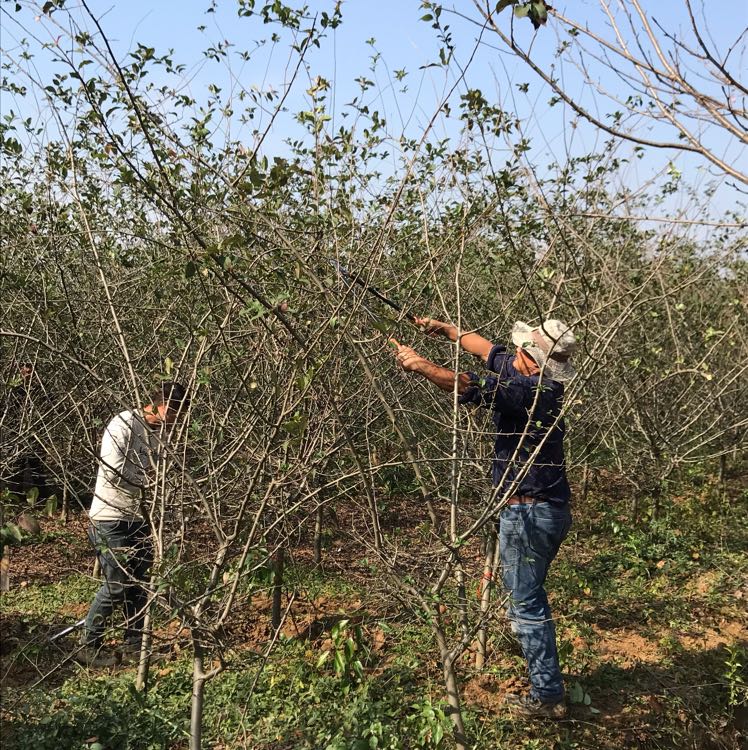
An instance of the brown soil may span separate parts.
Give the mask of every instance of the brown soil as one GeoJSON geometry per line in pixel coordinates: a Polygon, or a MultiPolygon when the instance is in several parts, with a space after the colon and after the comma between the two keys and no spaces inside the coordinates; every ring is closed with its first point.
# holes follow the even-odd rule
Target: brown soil
{"type": "Polygon", "coordinates": [[[503,709],[504,693],[509,692],[518,692],[523,686],[520,680],[514,678],[517,684],[512,681],[499,682],[491,675],[477,675],[463,684],[463,700],[466,705],[472,706],[488,713],[500,713],[503,709]]]}
{"type": "Polygon", "coordinates": [[[85,518],[75,515],[67,524],[63,524],[56,518],[44,518],[40,520],[41,536],[39,540],[30,539],[21,546],[10,548],[10,572],[11,586],[15,588],[33,584],[38,585],[49,584],[76,573],[90,573],[93,567],[94,555],[87,538],[87,524],[85,518]]]}
{"type": "Polygon", "coordinates": [[[710,650],[736,642],[748,642],[748,627],[745,622],[723,620],[718,623],[717,629],[707,628],[684,635],[679,636],[679,643],[687,650],[710,650]]]}
{"type": "MultiPolygon", "coordinates": [[[[593,697],[593,710],[580,704],[572,707],[571,718],[605,733],[605,741],[598,748],[648,747],[652,730],[669,710],[668,699],[678,688],[667,682],[659,667],[669,652],[663,643],[627,627],[607,629],[593,624],[591,635],[574,639],[576,654],[587,653],[596,670],[601,664],[621,670],[620,683],[593,697]]],[[[308,641],[315,651],[329,647],[330,629],[343,617],[364,626],[365,637],[381,668],[390,660],[394,637],[370,621],[374,612],[378,618],[398,614],[397,608],[388,613],[382,611],[382,601],[377,594],[383,584],[367,562],[365,548],[358,543],[365,521],[359,511],[339,511],[334,520],[327,519],[328,546],[323,559],[323,571],[347,578],[351,584],[351,595],[321,595],[302,590],[296,591],[282,627],[282,636],[308,641]]],[[[94,556],[87,539],[85,518],[75,516],[66,526],[48,518],[42,521],[42,541],[12,550],[11,579],[12,587],[52,583],[74,573],[90,573],[94,556]]],[[[503,695],[528,689],[518,663],[516,643],[499,621],[493,623],[487,664],[506,680],[487,673],[472,674],[473,653],[467,653],[460,666],[468,676],[463,683],[463,702],[488,717],[502,715],[503,695]]],[[[3,618],[0,680],[3,687],[29,687],[49,673],[50,684],[58,684],[79,669],[64,660],[70,641],[40,651],[32,662],[20,655],[24,646],[39,642],[41,631],[32,633],[19,616],[9,613],[3,618]]],[[[265,652],[272,636],[270,591],[263,591],[237,600],[222,638],[230,654],[265,652]]],[[[747,622],[738,614],[710,611],[711,619],[701,617],[688,632],[662,632],[693,657],[737,642],[748,642],[747,622]]],[[[389,500],[387,523],[408,532],[402,555],[407,555],[407,544],[420,544],[414,534],[426,517],[425,508],[405,497],[400,503],[389,500]]],[[[185,559],[209,561],[217,544],[206,524],[191,524],[185,559]]],[[[156,632],[156,641],[170,649],[173,657],[190,647],[189,632],[173,621],[156,632]]],[[[703,603],[720,581],[717,573],[707,572],[689,583],[688,594],[703,603]]],[[[299,539],[286,562],[311,567],[314,559],[310,538],[299,539]]],[[[477,586],[482,574],[481,552],[477,546],[464,551],[470,575],[477,586]]],[[[60,617],[74,621],[84,615],[89,603],[83,602],[60,611],[60,617]]],[[[159,665],[155,674],[167,674],[172,668],[168,662],[159,665]]],[[[282,604],[284,613],[290,601],[285,591],[282,604]]],[[[585,684],[586,675],[567,679],[585,684]]],[[[587,552],[581,547],[574,556],[584,556],[587,552]]]]}
{"type": "Polygon", "coordinates": [[[616,631],[605,631],[593,625],[598,639],[594,647],[597,653],[605,660],[613,661],[627,668],[640,663],[656,663],[661,659],[658,644],[632,631],[624,629],[616,631]]]}

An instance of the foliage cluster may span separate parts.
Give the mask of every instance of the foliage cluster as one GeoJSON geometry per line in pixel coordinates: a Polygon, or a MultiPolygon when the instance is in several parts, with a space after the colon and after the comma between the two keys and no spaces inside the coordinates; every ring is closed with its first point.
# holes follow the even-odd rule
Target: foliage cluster
{"type": "MultiPolygon", "coordinates": [[[[153,384],[164,378],[183,380],[192,391],[192,411],[163,442],[148,508],[157,548],[152,594],[191,635],[193,646],[193,717],[201,712],[203,691],[227,666],[223,633],[247,578],[312,532],[320,539],[326,520],[343,509],[377,573],[372,582],[383,601],[403,603],[431,627],[455,717],[459,714],[454,668],[488,617],[465,591],[468,546],[481,540],[502,497],[485,498],[491,427],[486,414],[471,414],[395,370],[387,336],[411,342],[418,332],[347,279],[352,275],[397,298],[406,311],[432,315],[504,342],[513,321],[561,317],[574,327],[580,342],[578,376],[566,392],[570,476],[583,488],[605,470],[626,478],[634,511],[657,524],[669,491],[695,468],[728,474],[747,442],[743,380],[748,362],[745,226],[697,234],[676,222],[654,226],[631,215],[658,212],[671,194],[689,189],[676,170],[645,191],[625,186],[628,163],[611,139],[591,154],[540,167],[517,116],[473,88],[455,86],[420,134],[398,129],[375,103],[376,53],[340,123],[332,118],[334,86],[314,71],[311,55],[343,20],[339,3],[317,23],[306,7],[239,2],[237,24],[264,37],[251,49],[216,43],[204,52],[209,63],[252,62],[266,44],[281,45],[290,55],[285,93],[306,78],[305,108],[291,112],[283,92],[211,83],[202,94],[185,94],[185,69],[173,55],[140,44],[119,60],[94,14],[56,2],[18,2],[18,18],[36,16],[63,41],[37,46],[26,40],[4,60],[0,92],[26,102],[41,96],[50,114],[48,127],[10,110],[0,125],[0,208],[5,235],[0,280],[0,343],[9,387],[19,362],[34,361],[33,408],[19,419],[2,412],[3,475],[19,445],[41,456],[64,504],[87,504],[102,426],[118,410],[142,406],[153,384]],[[381,510],[393,487],[412,498],[419,543],[403,545],[398,533],[383,528],[381,510]],[[266,147],[267,134],[283,122],[290,134],[277,154],[266,147]],[[459,629],[443,619],[445,600],[459,607],[459,629]],[[38,54],[48,63],[40,81],[33,60],[38,54]],[[438,136],[437,122],[454,135],[438,136]]],[[[354,638],[341,635],[332,660],[353,695],[364,694],[354,638]]],[[[449,29],[435,8],[430,21],[443,47],[433,65],[448,70],[453,58],[449,29]]],[[[456,370],[476,368],[455,350],[425,341],[423,352],[456,370]]],[[[632,533],[629,559],[650,570],[632,533]]],[[[669,555],[675,542],[663,531],[656,554],[669,555]]],[[[545,3],[518,4],[538,16],[545,3]]],[[[709,197],[690,196],[700,211],[709,197]]]]}

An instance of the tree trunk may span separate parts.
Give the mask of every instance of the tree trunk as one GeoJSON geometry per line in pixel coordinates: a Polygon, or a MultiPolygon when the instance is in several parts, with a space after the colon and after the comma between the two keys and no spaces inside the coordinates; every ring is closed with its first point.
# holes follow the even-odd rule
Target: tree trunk
{"type": "Polygon", "coordinates": [[[367,491],[367,498],[369,506],[372,525],[374,547],[377,552],[381,552],[382,546],[378,512],[376,501],[373,491],[367,491]]]}
{"type": "Polygon", "coordinates": [[[487,644],[487,628],[485,618],[489,608],[493,583],[494,573],[497,568],[499,551],[495,527],[493,527],[486,541],[486,550],[483,576],[481,580],[480,591],[481,600],[480,615],[482,623],[477,635],[477,644],[475,664],[476,669],[482,669],[485,663],[487,644]]]}
{"type": "Polygon", "coordinates": [[[60,517],[62,521],[66,524],[69,518],[69,495],[70,495],[67,482],[66,483],[65,478],[63,475],[62,490],[62,499],[60,517]]]}
{"type": "Polygon", "coordinates": [[[193,683],[191,707],[189,750],[201,750],[202,730],[202,721],[204,705],[204,693],[206,678],[204,670],[204,652],[198,636],[194,641],[193,676],[193,683]]]}
{"type": "Polygon", "coordinates": [[[314,559],[315,565],[321,565],[322,559],[322,544],[323,522],[323,507],[321,502],[316,511],[314,533],[314,559]]]}
{"type": "Polygon", "coordinates": [[[638,488],[634,488],[632,495],[631,502],[631,511],[632,521],[634,524],[637,522],[639,513],[639,496],[640,492],[638,488]]]}
{"type": "Polygon", "coordinates": [[[660,518],[661,512],[661,503],[662,499],[663,489],[658,485],[653,491],[653,497],[652,512],[651,519],[652,523],[656,522],[660,518]]]}
{"type": "Polygon", "coordinates": [[[441,657],[446,695],[449,708],[448,712],[453,725],[453,734],[456,750],[469,750],[469,743],[465,731],[461,708],[461,704],[458,679],[453,657],[448,648],[445,634],[440,622],[435,621],[434,626],[435,634],[441,657]]]}
{"type": "Polygon", "coordinates": [[[726,454],[722,454],[719,458],[718,481],[719,500],[723,499],[725,495],[725,486],[727,463],[727,458],[726,454]]]}
{"type": "Polygon", "coordinates": [[[585,463],[582,474],[582,485],[580,502],[583,506],[586,501],[588,493],[590,480],[590,476],[589,465],[585,463]]]}
{"type": "Polygon", "coordinates": [[[2,557],[0,560],[0,592],[8,592],[10,589],[9,566],[10,568],[9,550],[9,546],[4,544],[2,557]]]}
{"type": "MultiPolygon", "coordinates": [[[[10,563],[9,554],[9,545],[3,543],[2,548],[2,554],[0,558],[0,593],[7,592],[10,590],[9,572],[10,563]]],[[[0,528],[2,528],[4,524],[4,516],[2,504],[0,504],[0,528]]]]}
{"type": "Polygon", "coordinates": [[[140,691],[147,692],[152,641],[151,626],[151,612],[150,606],[146,612],[143,624],[143,631],[141,639],[141,646],[136,683],[136,689],[140,691]]]}
{"type": "Polygon", "coordinates": [[[273,582],[272,597],[272,610],[271,621],[273,630],[277,630],[281,624],[281,603],[283,584],[284,558],[285,558],[284,549],[280,547],[272,557],[273,582]]]}

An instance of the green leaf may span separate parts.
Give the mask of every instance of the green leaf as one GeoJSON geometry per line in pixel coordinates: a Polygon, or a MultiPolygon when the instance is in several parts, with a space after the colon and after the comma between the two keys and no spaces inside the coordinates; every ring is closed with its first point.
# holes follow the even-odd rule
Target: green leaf
{"type": "Polygon", "coordinates": [[[584,702],[585,692],[582,686],[579,682],[574,682],[571,686],[569,693],[569,699],[571,703],[578,704],[584,702]]]}
{"type": "Polygon", "coordinates": [[[531,6],[540,22],[544,24],[547,19],[547,11],[546,6],[544,2],[534,2],[531,6]]]}
{"type": "Polygon", "coordinates": [[[375,329],[384,334],[389,333],[392,329],[392,322],[385,319],[381,319],[372,323],[372,325],[375,329]]]}
{"type": "Polygon", "coordinates": [[[444,736],[444,730],[442,725],[439,723],[433,731],[433,739],[436,746],[440,746],[439,745],[444,736]]]}
{"type": "Polygon", "coordinates": [[[348,620],[341,620],[333,625],[331,632],[331,638],[334,642],[338,640],[340,636],[342,630],[344,630],[348,623],[348,620]]]}
{"type": "Polygon", "coordinates": [[[545,25],[547,21],[547,6],[542,0],[539,2],[532,2],[529,6],[529,16],[535,30],[540,29],[540,26],[545,25]]]}
{"type": "Polygon", "coordinates": [[[353,662],[353,670],[356,676],[360,680],[362,680],[364,676],[363,668],[362,664],[359,659],[353,662]]]}
{"type": "Polygon", "coordinates": [[[349,662],[351,660],[354,654],[356,649],[355,644],[351,638],[348,638],[344,644],[344,652],[349,662]]]}
{"type": "Polygon", "coordinates": [[[20,544],[22,540],[22,533],[19,527],[13,523],[7,523],[0,530],[0,534],[2,537],[4,543],[9,544],[20,544]]]}
{"type": "Polygon", "coordinates": [[[57,508],[57,499],[56,495],[51,495],[53,496],[48,497],[45,504],[45,511],[46,515],[51,517],[56,512],[57,508]]]}
{"type": "Polygon", "coordinates": [[[530,5],[519,5],[514,7],[514,13],[517,18],[522,18],[528,15],[530,9],[530,5]]]}
{"type": "Polygon", "coordinates": [[[341,651],[336,651],[334,657],[334,663],[335,671],[338,676],[342,676],[345,672],[345,665],[344,656],[341,651]]]}
{"type": "Polygon", "coordinates": [[[304,431],[307,425],[308,419],[305,415],[297,413],[292,419],[290,419],[283,423],[283,428],[288,432],[294,435],[301,435],[304,431]]]}

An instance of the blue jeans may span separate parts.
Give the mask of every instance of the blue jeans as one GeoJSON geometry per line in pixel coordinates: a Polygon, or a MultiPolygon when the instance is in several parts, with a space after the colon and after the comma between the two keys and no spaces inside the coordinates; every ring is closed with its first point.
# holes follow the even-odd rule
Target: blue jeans
{"type": "Polygon", "coordinates": [[[571,526],[571,512],[568,504],[558,505],[548,502],[507,506],[501,511],[499,529],[503,585],[509,597],[507,613],[513,630],[519,641],[527,663],[532,687],[531,696],[545,702],[555,702],[563,699],[564,691],[559,665],[554,625],[544,586],[548,570],[571,526]]]}
{"type": "Polygon", "coordinates": [[[153,562],[153,552],[148,525],[143,521],[102,521],[91,524],[88,531],[89,539],[94,547],[101,566],[103,582],[90,607],[84,626],[84,643],[97,647],[101,645],[108,620],[114,611],[124,607],[126,621],[125,642],[140,643],[148,596],[143,584],[153,562]]]}

